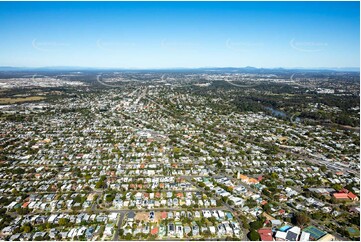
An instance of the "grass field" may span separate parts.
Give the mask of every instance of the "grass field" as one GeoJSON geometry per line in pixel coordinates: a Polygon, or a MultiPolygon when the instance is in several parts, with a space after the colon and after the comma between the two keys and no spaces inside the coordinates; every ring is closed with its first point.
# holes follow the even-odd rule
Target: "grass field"
{"type": "Polygon", "coordinates": [[[351,237],[358,237],[360,236],[360,232],[357,228],[349,227],[348,226],[347,230],[349,233],[351,237]]]}
{"type": "Polygon", "coordinates": [[[11,104],[24,102],[35,101],[39,101],[45,99],[45,97],[37,96],[28,96],[30,97],[14,98],[0,98],[0,104],[11,104]]]}

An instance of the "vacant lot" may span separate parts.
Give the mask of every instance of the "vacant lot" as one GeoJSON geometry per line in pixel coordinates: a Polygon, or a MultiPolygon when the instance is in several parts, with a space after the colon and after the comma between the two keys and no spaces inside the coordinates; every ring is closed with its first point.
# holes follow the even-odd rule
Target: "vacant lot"
{"type": "Polygon", "coordinates": [[[148,222],[149,220],[149,212],[138,212],[137,214],[136,212],[135,220],[143,221],[148,222]]]}
{"type": "Polygon", "coordinates": [[[155,222],[159,223],[162,219],[161,218],[161,212],[155,212],[154,220],[153,221],[149,221],[149,212],[138,212],[137,214],[136,212],[135,220],[137,220],[147,222],[155,222]]]}
{"type": "Polygon", "coordinates": [[[23,102],[36,101],[42,100],[46,98],[45,97],[37,96],[29,96],[31,97],[14,98],[0,98],[0,104],[11,104],[23,102]]]}

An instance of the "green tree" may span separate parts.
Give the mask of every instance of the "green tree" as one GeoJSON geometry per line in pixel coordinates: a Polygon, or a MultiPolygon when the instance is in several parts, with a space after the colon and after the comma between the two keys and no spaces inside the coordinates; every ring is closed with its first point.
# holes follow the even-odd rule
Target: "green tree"
{"type": "Polygon", "coordinates": [[[263,206],[263,210],[268,213],[272,212],[271,211],[271,208],[269,204],[268,203],[264,205],[263,206]]]}
{"type": "Polygon", "coordinates": [[[65,218],[60,218],[58,222],[60,226],[65,226],[69,223],[69,219],[65,218]]]}
{"type": "Polygon", "coordinates": [[[24,233],[28,233],[31,232],[32,228],[30,224],[24,224],[21,229],[24,233]]]}
{"type": "Polygon", "coordinates": [[[250,228],[253,230],[257,230],[263,227],[263,222],[259,220],[255,221],[254,221],[249,224],[250,228]]]}
{"type": "Polygon", "coordinates": [[[127,234],[123,237],[127,240],[131,240],[132,238],[132,234],[129,233],[127,234]]]}
{"type": "Polygon", "coordinates": [[[334,184],[333,183],[332,188],[338,191],[342,189],[343,188],[342,185],[338,184],[334,184]]]}
{"type": "Polygon", "coordinates": [[[259,241],[260,239],[260,235],[256,231],[252,229],[249,233],[248,236],[248,238],[252,241],[259,241]]]}
{"type": "Polygon", "coordinates": [[[305,213],[301,212],[300,212],[296,214],[295,217],[295,221],[298,226],[302,227],[308,223],[309,223],[310,219],[305,213]]]}
{"type": "Polygon", "coordinates": [[[240,215],[239,218],[241,220],[242,224],[243,227],[248,230],[250,228],[247,217],[243,216],[244,215],[240,215]]]}

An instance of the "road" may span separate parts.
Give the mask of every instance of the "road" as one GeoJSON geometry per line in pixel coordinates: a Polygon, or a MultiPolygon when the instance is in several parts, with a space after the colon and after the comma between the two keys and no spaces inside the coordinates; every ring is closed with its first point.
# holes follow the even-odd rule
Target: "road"
{"type": "MultiPolygon", "coordinates": [[[[238,217],[234,215],[234,218],[236,218],[239,224],[242,231],[242,239],[243,241],[247,240],[246,233],[247,235],[246,230],[244,230],[242,222],[238,217]]],[[[186,178],[189,182],[193,183],[193,185],[197,187],[197,188],[205,193],[207,193],[207,191],[202,187],[198,186],[198,184],[197,183],[192,181],[190,177],[186,177],[186,178]]],[[[233,212],[237,211],[235,209],[226,203],[221,200],[222,203],[224,207],[226,207],[229,211],[233,212]]],[[[216,196],[212,194],[213,198],[216,199],[218,198],[216,196]]]]}
{"type": "Polygon", "coordinates": [[[113,239],[113,241],[118,241],[119,239],[119,231],[121,228],[122,223],[125,215],[127,213],[125,212],[120,212],[118,216],[119,216],[117,224],[115,233],[113,239]]]}

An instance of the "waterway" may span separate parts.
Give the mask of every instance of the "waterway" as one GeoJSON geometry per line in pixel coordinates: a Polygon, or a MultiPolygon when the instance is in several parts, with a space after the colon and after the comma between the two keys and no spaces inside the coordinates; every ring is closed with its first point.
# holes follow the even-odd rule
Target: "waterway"
{"type": "Polygon", "coordinates": [[[266,107],[264,108],[271,112],[272,115],[276,117],[284,118],[288,118],[292,121],[293,120],[296,122],[300,122],[301,120],[301,119],[297,117],[293,117],[293,115],[291,115],[291,116],[284,112],[280,110],[275,109],[272,107],[266,107]]]}

